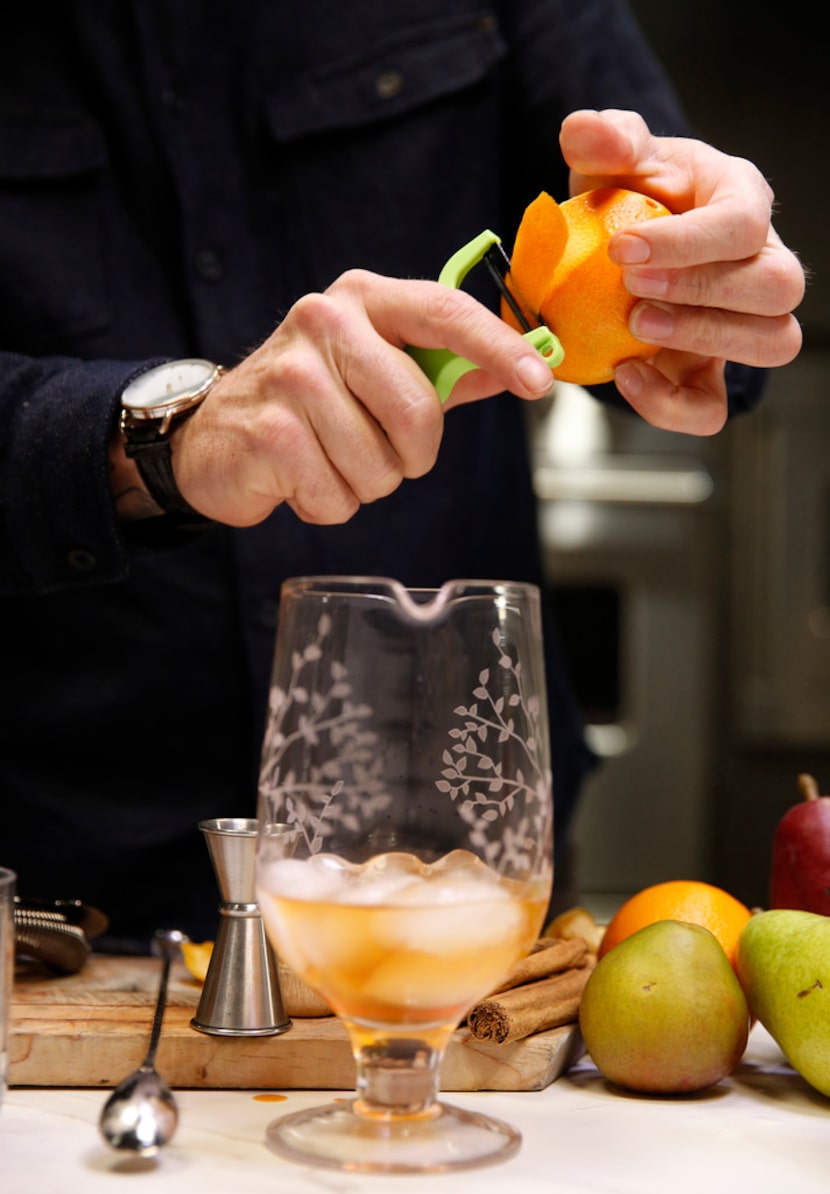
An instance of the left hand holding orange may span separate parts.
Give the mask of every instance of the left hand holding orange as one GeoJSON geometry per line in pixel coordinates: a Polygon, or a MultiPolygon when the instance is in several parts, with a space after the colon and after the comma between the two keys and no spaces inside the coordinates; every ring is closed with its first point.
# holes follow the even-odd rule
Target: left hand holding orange
{"type": "Polygon", "coordinates": [[[723,370],[726,359],[764,368],[780,366],[794,359],[801,347],[801,328],[792,313],[804,297],[805,275],[797,256],[784,246],[770,221],[774,194],[756,166],[690,138],[654,137],[641,117],[631,111],[575,111],[563,122],[559,142],[571,172],[571,193],[611,186],[642,192],[664,203],[676,217],[670,220],[650,220],[614,234],[609,245],[610,258],[622,268],[624,286],[636,300],[628,324],[635,338],[660,350],[647,362],[633,358],[615,369],[615,382],[622,395],[651,423],[672,430],[708,435],[722,428],[727,412],[723,370]]]}

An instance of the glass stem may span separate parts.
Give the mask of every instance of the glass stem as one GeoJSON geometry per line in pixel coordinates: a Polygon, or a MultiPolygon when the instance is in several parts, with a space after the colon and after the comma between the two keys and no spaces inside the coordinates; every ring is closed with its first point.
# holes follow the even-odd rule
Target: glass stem
{"type": "Polygon", "coordinates": [[[403,1036],[377,1037],[370,1043],[356,1041],[354,1033],[352,1040],[357,1071],[355,1113],[371,1118],[428,1117],[439,1113],[438,1099],[441,1063],[446,1040],[437,1047],[424,1039],[403,1036]]]}

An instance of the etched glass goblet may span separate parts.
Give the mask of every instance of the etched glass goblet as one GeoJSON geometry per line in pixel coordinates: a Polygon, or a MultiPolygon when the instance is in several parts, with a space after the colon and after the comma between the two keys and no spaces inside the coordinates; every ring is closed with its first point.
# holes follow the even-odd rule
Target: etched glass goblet
{"type": "Polygon", "coordinates": [[[272,1149],[297,1161],[351,1170],[409,1172],[464,1168],[508,1156],[519,1146],[519,1132],[501,1121],[461,1109],[439,1098],[441,1060],[450,1038],[473,1005],[492,990],[536,941],[548,904],[552,880],[552,795],[539,595],[535,586],[461,579],[436,590],[410,590],[386,578],[312,577],[287,581],[282,590],[268,717],[261,759],[256,870],[257,898],[271,942],[286,963],[326,1000],[348,1030],[357,1070],[356,1097],[276,1119],[266,1133],[272,1149]]]}

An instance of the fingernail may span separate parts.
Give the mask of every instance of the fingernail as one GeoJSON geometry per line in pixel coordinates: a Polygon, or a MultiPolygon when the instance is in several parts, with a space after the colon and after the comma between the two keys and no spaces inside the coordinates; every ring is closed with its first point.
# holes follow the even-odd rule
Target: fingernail
{"type": "Polygon", "coordinates": [[[675,317],[671,306],[655,303],[641,303],[634,308],[630,321],[630,327],[634,336],[646,342],[662,342],[671,336],[675,328],[675,317]]]}
{"type": "Polygon", "coordinates": [[[612,241],[609,247],[609,252],[612,260],[619,265],[628,265],[641,264],[647,262],[650,256],[650,247],[647,241],[639,236],[627,233],[616,236],[612,241]]]}
{"type": "Polygon", "coordinates": [[[643,389],[645,380],[640,367],[635,361],[628,361],[619,366],[614,372],[614,380],[623,397],[635,401],[643,389]]]}
{"type": "Polygon", "coordinates": [[[630,293],[638,297],[647,298],[661,298],[666,295],[669,285],[669,276],[667,271],[655,269],[633,269],[626,271],[624,278],[626,287],[630,293]]]}
{"type": "Polygon", "coordinates": [[[522,357],[517,366],[517,375],[523,387],[532,392],[537,393],[541,396],[549,392],[553,383],[553,375],[550,368],[538,354],[522,357]]]}

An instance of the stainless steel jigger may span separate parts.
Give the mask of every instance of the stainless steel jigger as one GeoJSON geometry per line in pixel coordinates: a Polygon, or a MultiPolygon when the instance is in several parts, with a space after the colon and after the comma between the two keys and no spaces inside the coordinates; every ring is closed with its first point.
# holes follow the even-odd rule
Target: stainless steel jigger
{"type": "Polygon", "coordinates": [[[252,819],[220,818],[199,822],[199,829],[204,833],[220,890],[220,922],[200,1001],[191,1026],[206,1034],[236,1036],[256,1036],[273,1035],[286,1031],[292,1024],[285,1014],[279,983],[277,963],[266,937],[260,910],[255,898],[254,864],[258,822],[252,819]]]}

